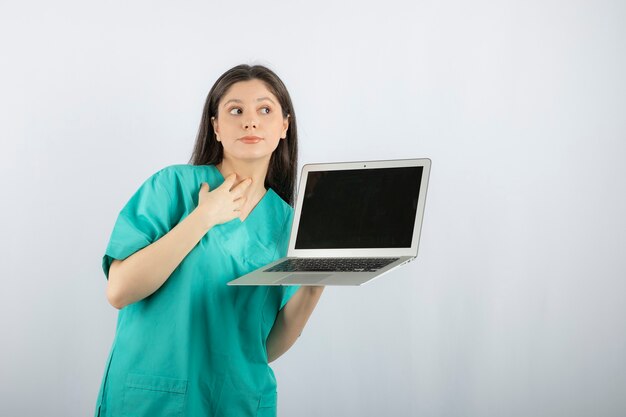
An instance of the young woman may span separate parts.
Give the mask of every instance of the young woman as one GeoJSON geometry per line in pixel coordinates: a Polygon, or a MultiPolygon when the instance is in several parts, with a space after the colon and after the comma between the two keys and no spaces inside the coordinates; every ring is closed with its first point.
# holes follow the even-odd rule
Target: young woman
{"type": "Polygon", "coordinates": [[[224,73],[212,87],[207,98],[194,151],[189,165],[172,165],[157,172],[145,181],[119,213],[102,264],[107,279],[107,298],[119,311],[116,334],[105,370],[97,402],[96,416],[276,416],[276,380],[269,364],[288,350],[297,339],[320,298],[323,287],[226,286],[227,282],[286,255],[292,219],[297,165],[297,134],[295,113],[287,89],[274,72],[262,66],[239,65],[224,73]]]}

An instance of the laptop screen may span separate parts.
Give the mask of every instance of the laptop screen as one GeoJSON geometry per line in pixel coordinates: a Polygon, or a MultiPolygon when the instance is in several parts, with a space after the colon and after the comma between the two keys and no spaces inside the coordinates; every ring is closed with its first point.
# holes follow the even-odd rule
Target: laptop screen
{"type": "Polygon", "coordinates": [[[414,229],[423,167],[407,167],[379,168],[346,170],[316,171],[309,172],[307,180],[295,245],[295,249],[321,249],[410,248],[414,229]]]}

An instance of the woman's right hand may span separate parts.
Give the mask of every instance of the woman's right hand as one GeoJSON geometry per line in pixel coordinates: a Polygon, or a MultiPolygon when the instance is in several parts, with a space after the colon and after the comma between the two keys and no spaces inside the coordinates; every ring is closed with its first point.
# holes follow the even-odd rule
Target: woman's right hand
{"type": "Polygon", "coordinates": [[[247,199],[242,195],[252,182],[251,178],[241,181],[238,185],[234,186],[237,177],[236,173],[231,173],[220,186],[211,191],[208,183],[202,183],[201,188],[199,192],[198,205],[196,209],[200,214],[201,218],[205,220],[208,227],[227,222],[239,216],[241,208],[247,199]]]}

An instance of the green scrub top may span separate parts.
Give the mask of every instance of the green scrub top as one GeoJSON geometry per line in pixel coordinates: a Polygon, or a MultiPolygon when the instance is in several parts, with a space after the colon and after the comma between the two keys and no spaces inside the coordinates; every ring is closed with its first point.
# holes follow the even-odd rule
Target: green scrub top
{"type": "MultiPolygon", "coordinates": [[[[96,416],[275,416],[277,403],[276,380],[267,358],[266,341],[278,313],[299,287],[295,286],[227,286],[226,283],[286,255],[293,215],[293,209],[270,188],[243,222],[238,218],[213,227],[184,259],[160,288],[148,297],[125,307],[119,311],[116,333],[106,366],[96,406],[96,416]]],[[[221,185],[225,179],[214,165],[172,165],[159,171],[146,180],[119,213],[102,261],[103,270],[107,278],[112,259],[124,259],[162,237],[196,208],[201,182],[207,182],[212,190],[221,185]]]]}

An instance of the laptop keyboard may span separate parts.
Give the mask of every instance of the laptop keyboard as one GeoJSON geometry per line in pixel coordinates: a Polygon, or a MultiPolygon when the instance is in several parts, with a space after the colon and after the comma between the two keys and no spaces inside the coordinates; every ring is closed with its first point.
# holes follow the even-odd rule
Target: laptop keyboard
{"type": "Polygon", "coordinates": [[[399,259],[400,258],[290,258],[262,272],[294,272],[298,271],[321,272],[374,272],[399,259]]]}

